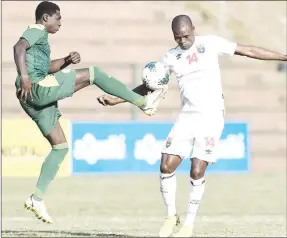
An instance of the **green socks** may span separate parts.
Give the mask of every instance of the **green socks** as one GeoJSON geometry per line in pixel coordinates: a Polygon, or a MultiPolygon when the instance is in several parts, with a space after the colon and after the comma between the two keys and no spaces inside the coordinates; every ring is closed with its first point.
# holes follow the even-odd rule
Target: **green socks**
{"type": "Polygon", "coordinates": [[[37,182],[36,189],[33,195],[34,197],[35,198],[41,200],[48,187],[51,182],[55,177],[59,169],[61,164],[65,157],[68,152],[68,147],[67,142],[63,144],[53,145],[52,148],[51,152],[49,154],[46,158],[42,165],[41,172],[37,182]]]}
{"type": "Polygon", "coordinates": [[[91,67],[89,68],[90,76],[90,84],[95,84],[105,92],[114,96],[116,96],[125,100],[129,102],[138,107],[142,107],[146,105],[146,97],[140,95],[127,88],[128,87],[118,80],[110,76],[99,68],[97,67],[91,67]]]}

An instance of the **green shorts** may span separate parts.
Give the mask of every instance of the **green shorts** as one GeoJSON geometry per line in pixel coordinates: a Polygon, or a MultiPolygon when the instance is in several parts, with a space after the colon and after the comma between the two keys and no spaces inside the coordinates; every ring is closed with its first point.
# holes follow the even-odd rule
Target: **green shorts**
{"type": "Polygon", "coordinates": [[[21,106],[24,110],[35,122],[45,137],[51,133],[56,126],[57,122],[61,115],[61,114],[58,108],[58,100],[68,97],[72,96],[75,88],[76,74],[75,69],[70,71],[60,71],[54,74],[47,75],[45,78],[37,83],[33,83],[32,89],[33,101],[28,100],[24,103],[20,101],[21,106]]]}

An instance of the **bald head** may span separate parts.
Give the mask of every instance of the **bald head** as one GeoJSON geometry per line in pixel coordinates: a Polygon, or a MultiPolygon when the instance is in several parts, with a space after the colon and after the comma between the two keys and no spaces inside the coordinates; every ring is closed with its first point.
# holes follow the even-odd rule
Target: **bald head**
{"type": "Polygon", "coordinates": [[[178,28],[182,26],[182,25],[186,25],[187,26],[192,27],[192,22],[190,17],[186,15],[179,15],[175,17],[174,18],[172,22],[172,29],[178,28]]]}
{"type": "Polygon", "coordinates": [[[194,27],[191,20],[189,16],[185,15],[179,15],[175,17],[172,22],[172,30],[174,35],[174,39],[183,50],[187,50],[188,49],[193,45],[194,41],[194,27]]]}

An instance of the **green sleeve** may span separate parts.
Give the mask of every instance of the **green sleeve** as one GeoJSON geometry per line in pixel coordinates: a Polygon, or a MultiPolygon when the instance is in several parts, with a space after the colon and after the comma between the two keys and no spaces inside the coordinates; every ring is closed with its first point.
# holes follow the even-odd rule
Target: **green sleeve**
{"type": "Polygon", "coordinates": [[[29,44],[30,48],[31,47],[44,36],[45,32],[42,30],[35,28],[30,28],[26,30],[21,37],[22,38],[26,40],[29,44]]]}

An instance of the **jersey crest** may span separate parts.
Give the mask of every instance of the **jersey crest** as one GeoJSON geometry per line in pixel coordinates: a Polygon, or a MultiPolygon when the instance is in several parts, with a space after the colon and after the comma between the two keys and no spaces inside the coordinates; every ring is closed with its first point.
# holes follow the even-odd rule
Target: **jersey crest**
{"type": "Polygon", "coordinates": [[[205,46],[202,44],[196,46],[198,53],[205,53],[205,46]]]}

